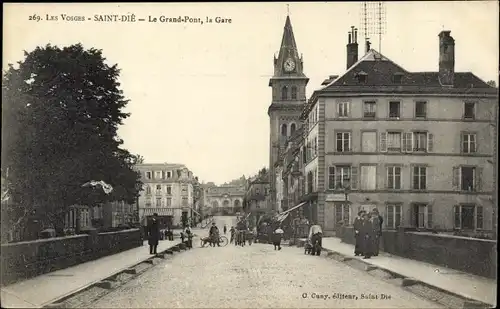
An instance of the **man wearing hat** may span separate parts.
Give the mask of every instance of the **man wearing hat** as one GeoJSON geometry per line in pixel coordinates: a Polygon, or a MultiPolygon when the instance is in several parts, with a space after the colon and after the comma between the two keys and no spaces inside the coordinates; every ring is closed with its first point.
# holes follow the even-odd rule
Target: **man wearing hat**
{"type": "Polygon", "coordinates": [[[215,246],[216,243],[220,248],[219,237],[219,232],[218,228],[215,223],[216,222],[213,222],[211,227],[209,231],[209,235],[211,239],[211,246],[215,246]]]}
{"type": "Polygon", "coordinates": [[[158,218],[158,214],[154,213],[148,226],[148,242],[150,249],[150,254],[157,254],[157,247],[159,242],[160,234],[160,228],[158,218]]]}
{"type": "Polygon", "coordinates": [[[353,224],[355,235],[355,256],[358,256],[363,254],[362,249],[362,237],[361,239],[360,233],[363,223],[363,216],[366,212],[363,210],[358,211],[358,215],[355,219],[353,224]]]}

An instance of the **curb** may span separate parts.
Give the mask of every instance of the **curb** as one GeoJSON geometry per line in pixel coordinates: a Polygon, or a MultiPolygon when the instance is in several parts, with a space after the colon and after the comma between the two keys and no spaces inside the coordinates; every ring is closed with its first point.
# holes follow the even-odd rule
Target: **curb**
{"type": "Polygon", "coordinates": [[[99,280],[99,281],[90,283],[70,293],[50,301],[50,303],[42,305],[41,308],[72,308],[66,303],[71,299],[80,294],[82,294],[94,288],[99,288],[104,290],[101,294],[82,305],[87,305],[106,295],[115,289],[134,279],[159,263],[159,259],[164,260],[174,255],[174,252],[180,252],[190,250],[185,243],[180,242],[173,246],[147,258],[135,264],[118,271],[105,278],[99,280]],[[127,275],[129,276],[125,282],[117,282],[117,278],[122,275],[127,275]],[[144,264],[148,265],[140,270],[135,269],[140,265],[144,264]]]}
{"type": "MultiPolygon", "coordinates": [[[[370,273],[378,270],[386,273],[390,276],[380,279],[385,280],[397,281],[402,288],[412,293],[424,298],[438,303],[445,306],[450,307],[450,303],[453,303],[453,307],[482,309],[495,307],[494,305],[486,303],[448,291],[441,288],[421,281],[414,278],[407,277],[386,268],[374,265],[366,261],[352,257],[330,249],[322,247],[323,251],[327,252],[327,256],[336,260],[347,264],[351,267],[354,267],[347,262],[355,261],[364,265],[364,270],[371,275],[370,273]]],[[[305,241],[299,240],[296,246],[300,248],[304,246],[305,241]]]]}

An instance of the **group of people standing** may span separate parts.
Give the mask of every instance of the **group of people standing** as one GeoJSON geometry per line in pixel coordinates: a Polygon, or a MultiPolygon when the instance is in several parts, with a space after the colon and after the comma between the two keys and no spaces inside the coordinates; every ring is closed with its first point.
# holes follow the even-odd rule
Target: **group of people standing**
{"type": "Polygon", "coordinates": [[[368,259],[379,254],[380,238],[382,235],[382,230],[383,218],[375,207],[371,212],[367,212],[364,210],[359,211],[357,216],[354,221],[355,243],[355,256],[362,256],[366,259],[368,259]]]}

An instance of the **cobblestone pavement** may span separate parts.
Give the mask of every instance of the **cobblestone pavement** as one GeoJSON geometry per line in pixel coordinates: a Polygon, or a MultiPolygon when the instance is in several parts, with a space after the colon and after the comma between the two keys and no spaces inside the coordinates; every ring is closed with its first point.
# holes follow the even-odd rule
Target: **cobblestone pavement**
{"type": "Polygon", "coordinates": [[[323,257],[305,255],[301,249],[294,247],[285,247],[280,251],[275,251],[271,245],[253,244],[252,246],[238,247],[231,245],[220,248],[216,247],[198,248],[174,256],[171,260],[167,260],[92,304],[91,308],[261,308],[266,307],[287,308],[444,308],[437,304],[418,297],[398,286],[387,283],[342,263],[323,257]],[[356,299],[340,299],[334,294],[351,295],[356,299]],[[363,295],[367,297],[372,296],[379,299],[362,299],[363,295]]]}

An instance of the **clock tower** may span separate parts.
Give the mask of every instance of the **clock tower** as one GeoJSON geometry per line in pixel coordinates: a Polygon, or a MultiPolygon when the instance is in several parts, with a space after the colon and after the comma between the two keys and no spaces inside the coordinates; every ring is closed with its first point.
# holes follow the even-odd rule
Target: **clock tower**
{"type": "Polygon", "coordinates": [[[269,168],[271,195],[271,206],[274,211],[280,209],[280,205],[277,205],[276,196],[276,172],[274,165],[284,149],[286,141],[301,125],[300,120],[300,115],[306,102],[306,86],[309,80],[303,72],[303,58],[299,55],[292,28],[290,18],[288,15],[285,22],[284,31],[278,57],[274,56],[274,76],[269,80],[269,85],[272,89],[272,102],[268,109],[268,113],[270,120],[270,160],[269,168]]]}

